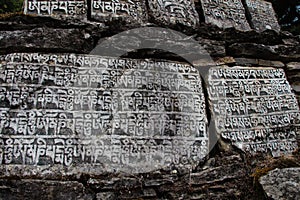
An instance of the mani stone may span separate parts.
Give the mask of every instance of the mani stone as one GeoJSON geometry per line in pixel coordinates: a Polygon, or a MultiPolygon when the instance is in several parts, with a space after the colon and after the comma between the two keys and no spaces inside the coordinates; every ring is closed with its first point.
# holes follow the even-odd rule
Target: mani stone
{"type": "Polygon", "coordinates": [[[125,22],[130,23],[137,23],[141,24],[146,22],[147,18],[147,14],[145,1],[139,0],[116,0],[112,1],[110,0],[91,0],[91,19],[102,22],[107,22],[115,20],[127,21],[125,22]]]}
{"type": "Polygon", "coordinates": [[[224,67],[219,67],[210,69],[208,83],[209,96],[217,131],[221,138],[232,143],[233,145],[250,154],[263,153],[270,153],[275,157],[290,153],[297,150],[297,137],[299,133],[299,126],[300,118],[298,102],[290,86],[282,69],[266,68],[232,67],[234,68],[224,67]]]}
{"type": "Polygon", "coordinates": [[[87,0],[64,0],[66,1],[58,0],[25,0],[24,5],[24,13],[27,14],[35,15],[54,16],[64,16],[81,18],[85,18],[87,14],[87,0]]]}
{"type": "Polygon", "coordinates": [[[199,16],[195,8],[194,0],[149,0],[148,3],[149,7],[149,11],[151,18],[151,20],[158,24],[167,26],[182,25],[189,27],[195,28],[199,23],[199,16]]]}
{"type": "Polygon", "coordinates": [[[269,2],[258,0],[246,0],[246,2],[247,8],[250,14],[252,24],[254,29],[258,31],[262,31],[270,29],[277,31],[280,31],[280,27],[277,20],[276,15],[271,2],[269,2]]]}
{"type": "Polygon", "coordinates": [[[89,170],[93,170],[97,167],[103,170],[132,173],[146,172],[166,167],[171,165],[189,168],[196,165],[208,152],[208,144],[206,108],[201,79],[198,71],[190,65],[182,63],[148,60],[138,60],[86,55],[62,54],[17,53],[0,56],[0,163],[7,165],[37,166],[53,165],[78,167],[83,166],[89,170]]]}
{"type": "Polygon", "coordinates": [[[242,0],[200,0],[202,8],[205,21],[205,23],[216,25],[221,28],[229,28],[234,27],[239,30],[246,31],[247,31],[251,30],[250,26],[247,21],[246,17],[245,10],[241,1],[242,0]]]}

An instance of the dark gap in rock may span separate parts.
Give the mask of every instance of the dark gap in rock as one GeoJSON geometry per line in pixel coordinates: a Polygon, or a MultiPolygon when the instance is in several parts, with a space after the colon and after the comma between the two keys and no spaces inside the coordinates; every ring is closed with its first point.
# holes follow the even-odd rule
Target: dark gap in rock
{"type": "Polygon", "coordinates": [[[248,22],[252,30],[253,28],[254,30],[254,25],[252,21],[252,16],[251,18],[250,12],[247,5],[246,0],[241,0],[245,10],[245,15],[248,22]]]}

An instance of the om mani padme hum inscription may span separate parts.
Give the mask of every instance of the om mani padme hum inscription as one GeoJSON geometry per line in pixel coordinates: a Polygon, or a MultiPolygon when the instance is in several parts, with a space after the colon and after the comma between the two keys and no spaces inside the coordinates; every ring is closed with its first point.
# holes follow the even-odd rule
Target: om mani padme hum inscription
{"type": "Polygon", "coordinates": [[[0,143],[2,147],[0,154],[0,162],[9,165],[19,164],[26,165],[52,165],[75,166],[79,164],[89,164],[95,166],[99,166],[112,171],[141,172],[163,167],[172,164],[189,166],[196,163],[208,153],[207,121],[205,110],[205,100],[203,94],[200,76],[197,70],[189,65],[181,63],[146,60],[136,60],[73,54],[59,54],[18,53],[1,56],[0,91],[0,143]]]}
{"type": "Polygon", "coordinates": [[[245,151],[251,153],[272,153],[273,156],[278,156],[283,154],[290,153],[297,149],[297,134],[299,134],[299,107],[296,99],[282,69],[264,68],[237,68],[220,67],[209,70],[209,95],[216,122],[217,131],[223,139],[230,141],[236,146],[245,151]]]}

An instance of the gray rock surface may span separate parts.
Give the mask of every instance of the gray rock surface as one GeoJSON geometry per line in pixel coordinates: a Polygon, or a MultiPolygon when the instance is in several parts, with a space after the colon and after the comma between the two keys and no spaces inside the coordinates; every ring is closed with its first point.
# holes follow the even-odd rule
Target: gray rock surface
{"type": "Polygon", "coordinates": [[[254,29],[259,31],[270,30],[280,31],[280,27],[277,20],[276,15],[271,2],[264,1],[260,0],[246,0],[246,5],[250,15],[252,26],[253,24],[254,29]]]}
{"type": "Polygon", "coordinates": [[[230,141],[234,145],[242,150],[253,154],[260,153],[271,153],[275,157],[294,152],[298,149],[297,136],[299,132],[300,117],[299,106],[296,98],[292,91],[292,89],[287,80],[283,69],[268,68],[260,67],[216,67],[209,70],[208,87],[209,99],[211,104],[211,108],[216,125],[216,130],[224,140],[230,141]],[[287,99],[289,103],[285,103],[287,99]]]}
{"type": "Polygon", "coordinates": [[[88,200],[93,199],[93,194],[89,193],[84,187],[83,184],[75,181],[62,181],[40,180],[26,179],[18,180],[0,179],[0,199],[7,200],[16,200],[27,199],[25,200],[34,199],[58,199],[71,200],[75,199],[88,200]]]}
{"type": "Polygon", "coordinates": [[[194,0],[170,0],[160,1],[154,0],[150,0],[148,1],[149,13],[151,21],[155,23],[160,25],[171,26],[178,26],[180,25],[195,28],[199,25],[199,17],[197,12],[195,8],[194,0]]]}
{"type": "Polygon", "coordinates": [[[23,51],[33,52],[31,51],[63,52],[87,53],[93,49],[93,44],[94,40],[91,34],[85,30],[79,29],[71,29],[53,28],[42,27],[29,30],[1,31],[0,40],[0,53],[8,52],[23,51]]]}
{"type": "Polygon", "coordinates": [[[249,31],[251,29],[247,21],[244,7],[242,3],[242,1],[238,0],[220,1],[208,0],[200,0],[205,20],[205,22],[211,24],[216,25],[221,28],[226,28],[233,27],[239,30],[245,31],[249,31]]]}
{"type": "Polygon", "coordinates": [[[299,192],[300,184],[300,168],[286,168],[284,169],[276,169],[272,171],[268,172],[268,174],[262,177],[261,177],[259,181],[268,197],[272,199],[281,200],[293,200],[300,199],[300,190],[299,192]]]}

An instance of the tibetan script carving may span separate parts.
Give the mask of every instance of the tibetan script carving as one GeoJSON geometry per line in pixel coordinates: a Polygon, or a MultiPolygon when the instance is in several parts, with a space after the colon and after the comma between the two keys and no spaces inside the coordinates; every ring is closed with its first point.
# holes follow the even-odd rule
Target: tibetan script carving
{"type": "Polygon", "coordinates": [[[148,1],[149,5],[149,11],[154,21],[164,25],[173,25],[180,24],[191,27],[194,27],[199,24],[199,18],[198,13],[197,13],[195,8],[194,1],[192,0],[160,0],[158,1],[154,0],[150,0],[148,1]]]}
{"type": "Polygon", "coordinates": [[[119,19],[126,20],[124,21],[135,23],[137,22],[140,23],[144,22],[147,18],[147,14],[145,2],[140,0],[112,0],[114,1],[108,0],[92,0],[91,3],[91,18],[95,20],[104,22],[107,21],[119,19]]]}
{"type": "Polygon", "coordinates": [[[275,12],[272,6],[272,3],[264,1],[258,0],[246,0],[246,4],[248,8],[251,18],[252,23],[255,29],[259,31],[263,31],[269,29],[275,30],[276,31],[280,31],[280,27],[277,20],[275,12]]]}
{"type": "Polygon", "coordinates": [[[2,147],[0,154],[0,163],[9,164],[37,165],[56,164],[69,166],[78,163],[86,163],[103,166],[108,166],[108,170],[120,170],[129,172],[145,170],[151,170],[171,164],[189,166],[196,163],[208,153],[207,121],[205,110],[205,101],[203,96],[200,76],[197,70],[188,64],[147,60],[134,60],[84,55],[64,54],[60,55],[31,53],[19,53],[0,56],[1,71],[0,76],[0,143],[2,147]]]}
{"type": "Polygon", "coordinates": [[[297,149],[297,145],[296,136],[299,132],[299,107],[296,99],[282,69],[264,68],[257,69],[249,68],[233,68],[222,67],[211,69],[209,73],[209,94],[215,117],[217,130],[223,139],[231,141],[233,144],[247,152],[253,153],[264,152],[271,152],[273,156],[277,156],[291,152],[297,149]]]}
{"type": "Polygon", "coordinates": [[[225,28],[234,27],[237,29],[241,30],[246,31],[251,29],[247,21],[245,13],[245,10],[241,1],[242,0],[200,0],[205,20],[206,23],[210,23],[219,26],[217,27],[225,28]]]}
{"type": "Polygon", "coordinates": [[[35,0],[25,0],[24,7],[24,14],[48,15],[50,16],[55,15],[75,16],[77,17],[81,16],[82,17],[86,16],[87,12],[87,7],[86,0],[35,0]]]}

